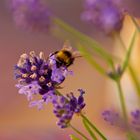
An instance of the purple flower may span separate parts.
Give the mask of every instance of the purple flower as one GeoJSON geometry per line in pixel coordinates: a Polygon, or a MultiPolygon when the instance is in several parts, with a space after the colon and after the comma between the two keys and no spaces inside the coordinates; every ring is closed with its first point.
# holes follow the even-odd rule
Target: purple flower
{"type": "Polygon", "coordinates": [[[48,104],[50,101],[51,103],[56,101],[58,97],[57,96],[54,92],[55,91],[49,91],[49,92],[43,95],[42,98],[43,99],[32,101],[29,103],[29,107],[32,107],[37,106],[38,110],[44,109],[43,108],[44,103],[48,104]]]}
{"type": "MultiPolygon", "coordinates": [[[[60,87],[60,85],[65,79],[67,75],[66,73],[69,73],[68,69],[62,66],[58,68],[56,65],[56,63],[51,63],[50,58],[49,58],[46,60],[43,53],[41,51],[38,57],[35,53],[35,52],[31,51],[29,55],[25,54],[22,54],[16,66],[15,67],[15,76],[18,80],[18,84],[15,86],[19,89],[19,93],[27,96],[28,101],[30,101],[30,106],[38,106],[39,109],[42,108],[42,103],[45,102],[45,103],[52,102],[57,99],[57,97],[55,93],[55,90],[60,87]],[[31,101],[34,99],[33,95],[41,95],[41,100],[35,101],[31,101]]],[[[57,59],[52,60],[55,62],[56,60],[57,59]]]]}
{"type": "Polygon", "coordinates": [[[61,96],[60,96],[58,100],[52,104],[54,104],[54,109],[53,111],[56,117],[59,118],[59,122],[58,120],[57,125],[61,127],[61,128],[65,128],[68,127],[69,124],[72,118],[74,113],[71,109],[71,106],[65,97],[61,96]]]}
{"type": "Polygon", "coordinates": [[[27,96],[27,100],[30,101],[33,99],[33,95],[35,94],[35,95],[39,93],[39,91],[41,88],[37,82],[33,82],[27,85],[24,85],[20,84],[20,83],[15,86],[18,88],[19,88],[19,94],[23,94],[27,96]]]}
{"type": "Polygon", "coordinates": [[[121,29],[122,25],[122,23],[124,16],[123,10],[120,8],[118,3],[113,1],[114,0],[85,0],[85,10],[82,14],[82,19],[88,22],[90,22],[97,26],[106,33],[110,33],[114,31],[119,31],[121,29]]]}
{"type": "Polygon", "coordinates": [[[65,79],[65,76],[62,74],[64,74],[64,70],[59,68],[57,68],[52,71],[52,76],[51,77],[52,81],[54,81],[58,83],[62,83],[65,79]]]}
{"type": "Polygon", "coordinates": [[[85,92],[81,89],[77,90],[80,92],[80,95],[77,99],[73,94],[73,93],[68,94],[67,97],[61,96],[58,97],[58,100],[56,100],[53,102],[54,106],[54,110],[53,111],[56,117],[59,118],[59,121],[57,122],[58,126],[62,127],[60,128],[64,128],[68,127],[72,118],[75,113],[80,113],[81,111],[85,106],[83,95],[85,92]]]}
{"type": "Polygon", "coordinates": [[[136,110],[132,112],[131,113],[132,121],[132,125],[135,130],[140,131],[140,110],[136,110]]]}
{"type": "Polygon", "coordinates": [[[29,107],[32,107],[37,106],[38,110],[42,110],[43,108],[44,100],[42,99],[38,100],[31,101],[29,104],[29,107]]]}
{"type": "Polygon", "coordinates": [[[116,112],[111,110],[107,110],[103,112],[102,115],[105,121],[109,123],[110,125],[117,126],[121,128],[125,128],[126,126],[124,121],[119,114],[119,113],[116,112]]]}
{"type": "Polygon", "coordinates": [[[23,29],[32,30],[41,31],[46,32],[50,26],[51,22],[50,17],[51,15],[48,9],[41,1],[42,0],[11,0],[10,3],[10,5],[14,19],[15,22],[17,26],[23,29]]]}
{"type": "Polygon", "coordinates": [[[84,93],[85,95],[85,91],[81,90],[83,89],[78,89],[79,93],[80,91],[80,95],[77,99],[73,94],[74,93],[70,93],[68,96],[68,98],[70,98],[71,109],[76,113],[80,113],[81,111],[85,106],[83,95],[84,93]]]}

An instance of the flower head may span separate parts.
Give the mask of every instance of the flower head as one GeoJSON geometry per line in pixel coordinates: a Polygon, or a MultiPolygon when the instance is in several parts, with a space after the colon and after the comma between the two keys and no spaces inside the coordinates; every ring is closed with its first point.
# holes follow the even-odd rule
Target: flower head
{"type": "Polygon", "coordinates": [[[66,67],[62,66],[58,68],[55,62],[56,60],[54,56],[54,63],[51,63],[51,57],[50,57],[46,60],[43,53],[41,51],[38,57],[33,50],[29,55],[25,54],[22,54],[16,66],[15,67],[15,76],[18,80],[18,84],[15,86],[19,89],[19,93],[22,94],[26,95],[28,100],[30,101],[30,106],[34,106],[36,105],[40,107],[38,107],[39,109],[44,100],[44,102],[48,103],[50,100],[51,102],[55,99],[56,99],[55,91],[59,86],[65,79],[67,75],[66,73],[69,73],[68,69],[66,67]],[[41,95],[41,100],[33,102],[32,103],[33,98],[33,95],[41,95]]]}
{"type": "Polygon", "coordinates": [[[82,19],[88,22],[90,22],[97,26],[106,33],[110,33],[114,31],[118,31],[120,30],[122,26],[122,22],[124,17],[123,10],[119,8],[118,3],[111,0],[85,0],[85,10],[82,14],[82,19]]]}
{"type": "Polygon", "coordinates": [[[48,29],[50,26],[51,21],[50,18],[51,15],[48,9],[41,1],[42,0],[11,0],[10,3],[10,7],[11,7],[14,19],[15,22],[17,26],[23,29],[31,30],[42,31],[48,31],[48,29]]]}
{"type": "Polygon", "coordinates": [[[81,89],[77,91],[81,92],[80,93],[80,95],[77,99],[73,94],[73,93],[68,94],[67,97],[62,96],[58,97],[58,100],[56,100],[53,102],[54,106],[54,113],[59,120],[57,123],[59,127],[60,126],[61,128],[65,128],[68,127],[70,122],[72,118],[75,113],[80,113],[81,111],[85,106],[83,95],[85,92],[81,89]]]}

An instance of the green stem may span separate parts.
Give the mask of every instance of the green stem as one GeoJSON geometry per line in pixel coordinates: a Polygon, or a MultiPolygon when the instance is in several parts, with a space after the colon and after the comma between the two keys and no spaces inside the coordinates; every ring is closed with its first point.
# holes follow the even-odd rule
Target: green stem
{"type": "Polygon", "coordinates": [[[70,136],[71,140],[79,140],[81,139],[75,136],[76,135],[71,134],[70,136]]]}
{"type": "Polygon", "coordinates": [[[131,20],[132,20],[137,30],[140,32],[140,27],[134,17],[131,16],[131,20]]]}
{"type": "Polygon", "coordinates": [[[88,118],[82,114],[81,115],[81,116],[91,127],[103,140],[107,140],[107,138],[101,133],[103,132],[100,132],[94,124],[90,122],[88,118]]]}
{"type": "Polygon", "coordinates": [[[102,48],[101,48],[99,44],[91,38],[80,32],[67,24],[61,20],[57,18],[53,18],[53,20],[54,24],[55,24],[71,34],[73,35],[71,36],[74,36],[79,40],[83,42],[88,46],[86,47],[90,47],[95,50],[96,54],[97,53],[105,60],[106,60],[111,66],[113,62],[112,58],[113,56],[107,52],[102,48]]]}
{"type": "Polygon", "coordinates": [[[121,86],[120,79],[117,79],[116,82],[119,93],[119,96],[122,110],[124,118],[126,122],[126,125],[128,121],[126,108],[125,101],[122,88],[121,86]]]}
{"type": "Polygon", "coordinates": [[[81,136],[86,140],[91,140],[88,138],[81,132],[73,126],[70,124],[70,127],[77,133],[81,136]]]}
{"type": "MultiPolygon", "coordinates": [[[[132,66],[130,62],[128,65],[128,68],[129,72],[134,84],[138,97],[140,98],[140,85],[139,87],[140,84],[136,74],[134,71],[132,66]]],[[[117,38],[118,36],[118,40],[119,40],[124,51],[126,51],[126,47],[121,37],[119,37],[121,36],[116,33],[117,38]]],[[[132,41],[133,43],[133,37],[132,40],[129,46],[131,46],[131,43],[133,45],[132,41]]],[[[134,35],[135,37],[135,32],[134,35]]]]}
{"type": "Polygon", "coordinates": [[[129,46],[128,51],[126,53],[125,59],[123,64],[122,67],[122,68],[123,73],[129,64],[130,59],[133,47],[134,47],[134,44],[136,35],[136,31],[135,30],[133,37],[132,36],[131,42],[129,46]]]}
{"type": "Polygon", "coordinates": [[[55,90],[55,93],[59,96],[63,96],[61,92],[59,90],[55,90]]]}
{"type": "Polygon", "coordinates": [[[86,129],[89,133],[93,139],[94,140],[98,140],[96,136],[93,132],[93,130],[92,132],[89,126],[85,120],[83,118],[83,123],[86,129]]]}

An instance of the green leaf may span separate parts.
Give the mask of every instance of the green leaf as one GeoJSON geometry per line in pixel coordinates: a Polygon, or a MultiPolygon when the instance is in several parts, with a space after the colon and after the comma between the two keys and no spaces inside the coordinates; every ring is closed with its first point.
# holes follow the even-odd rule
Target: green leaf
{"type": "Polygon", "coordinates": [[[81,115],[81,116],[89,125],[101,138],[103,140],[107,140],[107,139],[101,131],[90,121],[87,117],[82,114],[81,115]]]}
{"type": "Polygon", "coordinates": [[[86,129],[90,135],[93,139],[94,140],[98,140],[94,133],[93,132],[90,128],[87,122],[83,119],[83,123],[86,129]]]}
{"type": "Polygon", "coordinates": [[[90,53],[89,55],[89,53],[86,48],[85,48],[81,45],[80,44],[76,46],[78,46],[78,49],[80,52],[92,66],[101,74],[106,76],[106,72],[96,61],[90,53]]]}
{"type": "Polygon", "coordinates": [[[134,46],[135,39],[136,35],[137,32],[135,31],[131,40],[131,42],[127,52],[125,58],[124,62],[122,66],[122,71],[124,72],[127,67],[129,64],[131,53],[134,46]]]}
{"type": "Polygon", "coordinates": [[[81,140],[79,138],[71,134],[70,136],[71,140],[81,140]]]}
{"type": "Polygon", "coordinates": [[[90,139],[86,137],[88,136],[86,136],[80,131],[76,128],[70,124],[68,125],[78,134],[86,140],[88,140],[90,139]]]}
{"type": "Polygon", "coordinates": [[[131,19],[135,26],[138,32],[139,31],[140,33],[140,27],[138,23],[137,22],[134,17],[131,16],[131,19]]]}

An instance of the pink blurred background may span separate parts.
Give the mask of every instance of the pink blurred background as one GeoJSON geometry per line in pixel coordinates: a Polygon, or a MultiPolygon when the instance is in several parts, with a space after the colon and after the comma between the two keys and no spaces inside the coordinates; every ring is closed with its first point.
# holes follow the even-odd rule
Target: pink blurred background
{"type": "MultiPolygon", "coordinates": [[[[7,0],[1,0],[0,3],[0,68],[0,129],[0,140],[28,140],[54,140],[58,139],[63,140],[69,140],[69,134],[76,134],[69,129],[62,130],[56,126],[56,122],[57,120],[54,116],[52,112],[52,105],[47,106],[43,111],[39,111],[35,108],[28,108],[28,103],[25,96],[19,95],[17,90],[15,86],[16,81],[14,80],[13,67],[17,62],[20,54],[33,50],[37,52],[44,51],[47,56],[51,52],[55,51],[61,48],[64,42],[49,35],[42,33],[30,33],[22,31],[16,28],[13,22],[12,17],[5,2],[7,0]]],[[[106,108],[106,86],[106,79],[98,74],[83,58],[78,58],[70,69],[74,71],[74,76],[67,78],[63,84],[64,88],[61,93],[66,93],[70,91],[75,91],[80,87],[86,90],[86,96],[85,98],[87,106],[86,105],[85,111],[86,115],[108,136],[109,140],[122,140],[121,130],[113,128],[105,123],[104,122],[101,117],[101,111],[106,108]],[[117,136],[116,137],[112,139],[113,136],[117,136]]],[[[91,25],[90,27],[80,21],[79,15],[82,10],[81,0],[74,1],[66,0],[46,0],[50,8],[55,13],[61,18],[67,22],[83,32],[92,36],[100,41],[104,44],[104,47],[110,51],[112,50],[111,46],[112,42],[111,39],[104,37],[101,32],[97,33],[97,29],[94,29],[91,25]]],[[[81,121],[80,117],[75,116],[72,122],[72,124],[81,130],[85,132],[80,125],[81,121]]]]}

